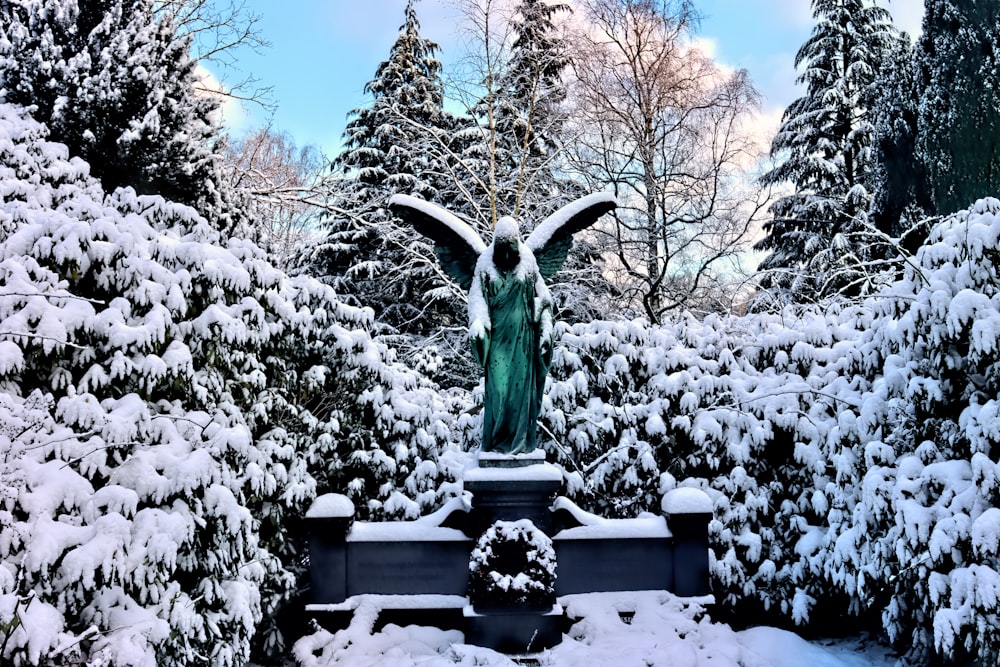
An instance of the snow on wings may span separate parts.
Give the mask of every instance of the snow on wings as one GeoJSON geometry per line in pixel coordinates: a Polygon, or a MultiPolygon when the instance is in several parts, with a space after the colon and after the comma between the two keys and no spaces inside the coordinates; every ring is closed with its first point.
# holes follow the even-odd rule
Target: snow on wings
{"type": "MultiPolygon", "coordinates": [[[[391,211],[434,242],[436,256],[447,273],[465,290],[470,289],[477,260],[489,247],[472,228],[450,212],[432,203],[408,195],[396,194],[389,200],[391,211]]],[[[596,193],[581,198],[562,207],[547,217],[533,230],[524,243],[534,256],[543,279],[548,279],[562,267],[572,244],[573,235],[589,226],[618,205],[610,193],[596,193]]]]}

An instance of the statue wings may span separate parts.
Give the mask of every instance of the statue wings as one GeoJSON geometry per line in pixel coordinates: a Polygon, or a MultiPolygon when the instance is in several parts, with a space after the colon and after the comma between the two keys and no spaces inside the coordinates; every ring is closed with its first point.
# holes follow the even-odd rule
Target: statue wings
{"type": "MultiPolygon", "coordinates": [[[[439,206],[411,196],[396,194],[389,201],[390,210],[420,233],[433,241],[437,258],[446,272],[466,291],[470,288],[478,257],[487,249],[487,245],[473,229],[457,217],[439,206]]],[[[598,193],[586,196],[562,207],[547,217],[535,228],[524,242],[535,258],[543,279],[547,280],[561,268],[572,245],[572,236],[594,223],[597,219],[618,206],[612,194],[598,193]]]]}

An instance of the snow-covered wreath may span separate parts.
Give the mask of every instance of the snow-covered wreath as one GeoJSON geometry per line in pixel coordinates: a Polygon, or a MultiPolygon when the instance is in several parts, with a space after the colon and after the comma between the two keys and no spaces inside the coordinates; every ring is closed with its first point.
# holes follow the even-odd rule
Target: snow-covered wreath
{"type": "Polygon", "coordinates": [[[519,607],[537,609],[549,609],[555,602],[554,584],[556,577],[556,559],[551,540],[529,520],[497,521],[481,536],[471,554],[470,562],[469,599],[475,608],[496,608],[519,607]]]}

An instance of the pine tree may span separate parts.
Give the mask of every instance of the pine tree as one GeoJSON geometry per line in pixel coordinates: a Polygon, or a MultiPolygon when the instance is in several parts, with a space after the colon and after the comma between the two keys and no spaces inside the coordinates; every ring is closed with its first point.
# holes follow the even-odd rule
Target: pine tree
{"type": "Polygon", "coordinates": [[[327,236],[311,251],[313,271],[336,286],[339,293],[350,296],[358,304],[372,307],[386,331],[405,336],[397,341],[401,347],[413,350],[427,347],[426,343],[408,345],[406,341],[438,333],[440,328],[464,325],[462,296],[440,277],[430,243],[410,228],[393,219],[384,204],[395,193],[413,194],[429,200],[440,200],[440,193],[453,178],[442,150],[457,122],[444,108],[444,89],[436,43],[422,37],[414,0],[409,1],[405,10],[405,21],[386,61],[382,62],[364,90],[373,97],[370,106],[355,110],[344,134],[345,148],[333,163],[340,174],[331,193],[334,206],[342,211],[325,222],[327,236]]]}
{"type": "MultiPolygon", "coordinates": [[[[557,178],[566,114],[563,104],[568,94],[562,77],[570,64],[566,43],[557,33],[556,16],[571,9],[566,3],[549,4],[541,0],[522,0],[517,6],[511,26],[513,37],[510,54],[484,96],[471,110],[479,122],[479,131],[468,135],[489,145],[479,151],[493,152],[494,174],[493,192],[487,193],[493,200],[488,208],[495,210],[497,215],[511,215],[517,217],[523,212],[528,215],[541,217],[578,191],[568,180],[557,178]]],[[[482,180],[488,182],[490,177],[483,173],[482,180]]],[[[466,152],[478,152],[468,146],[466,152]]]]}
{"type": "Polygon", "coordinates": [[[213,98],[198,91],[199,78],[189,54],[190,37],[181,37],[167,15],[157,14],[155,0],[56,0],[52,2],[23,2],[0,0],[0,87],[7,102],[34,107],[33,116],[48,127],[51,139],[67,145],[71,154],[87,161],[107,192],[129,185],[139,194],[159,194],[175,202],[192,205],[226,230],[233,230],[239,217],[220,190],[217,158],[212,149],[217,130],[211,121],[219,103],[213,98]]]}
{"type": "Polygon", "coordinates": [[[925,170],[934,215],[947,215],[963,209],[979,198],[996,194],[1000,185],[1000,106],[998,100],[1000,81],[1000,4],[986,0],[958,2],[954,0],[931,0],[926,3],[923,32],[917,47],[917,77],[921,87],[918,110],[917,155],[925,170]]]}
{"type": "Polygon", "coordinates": [[[769,210],[774,217],[764,225],[766,235],[755,248],[771,252],[760,265],[763,286],[781,301],[809,299],[858,288],[852,266],[864,258],[863,246],[850,236],[859,231],[858,217],[868,209],[872,181],[870,151],[872,128],[869,116],[870,90],[884,53],[898,38],[887,11],[864,0],[813,0],[813,14],[817,22],[810,37],[796,54],[795,64],[802,72],[797,81],[806,86],[806,93],[786,109],[781,127],[772,142],[771,155],[784,161],[761,177],[764,184],[793,183],[795,192],[776,201],[769,210]]]}
{"type": "MultiPolygon", "coordinates": [[[[470,120],[456,136],[456,149],[464,159],[458,175],[466,171],[475,174],[475,186],[448,198],[449,207],[480,223],[486,230],[485,239],[498,216],[516,216],[526,234],[546,215],[576,197],[589,193],[582,183],[565,175],[565,145],[568,116],[566,75],[571,62],[568,44],[561,34],[558,20],[572,10],[568,4],[523,0],[515,6],[512,18],[492,41],[506,35],[510,51],[498,47],[496,57],[480,54],[481,62],[491,64],[483,74],[485,93],[469,106],[470,120]]],[[[601,273],[603,263],[600,250],[584,235],[578,236],[565,267],[550,285],[561,317],[574,321],[586,321],[606,314],[613,290],[601,273]]]]}
{"type": "Polygon", "coordinates": [[[438,47],[433,41],[420,37],[420,26],[415,9],[415,0],[409,0],[405,9],[405,21],[387,59],[380,64],[373,79],[365,87],[365,92],[373,97],[371,106],[354,110],[344,133],[345,150],[334,160],[334,166],[354,175],[361,187],[356,196],[364,204],[378,200],[387,192],[401,192],[431,199],[435,196],[434,185],[428,181],[428,155],[420,150],[421,144],[430,144],[429,135],[435,130],[447,130],[452,122],[443,108],[444,93],[441,75],[442,65],[436,57],[438,47]]]}

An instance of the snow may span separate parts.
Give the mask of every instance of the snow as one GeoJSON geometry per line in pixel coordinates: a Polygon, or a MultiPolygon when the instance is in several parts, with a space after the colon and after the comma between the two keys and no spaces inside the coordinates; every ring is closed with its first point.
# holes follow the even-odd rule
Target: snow
{"type": "Polygon", "coordinates": [[[670,491],[663,497],[662,508],[667,515],[705,513],[711,514],[713,508],[710,496],[701,490],[692,488],[679,488],[670,491]]]}
{"type": "Polygon", "coordinates": [[[354,505],[349,498],[341,494],[328,493],[316,497],[306,514],[306,518],[352,517],[356,514],[354,505]]]}
{"type": "MultiPolygon", "coordinates": [[[[463,617],[467,618],[470,617],[480,617],[484,615],[476,612],[474,606],[469,604],[467,604],[462,607],[463,613],[463,617]]],[[[549,611],[541,613],[542,616],[561,616],[564,612],[564,608],[556,602],[549,611]]]]}
{"type": "Polygon", "coordinates": [[[563,510],[568,511],[581,525],[562,530],[553,537],[558,540],[589,539],[667,538],[672,535],[664,518],[647,513],[636,518],[620,519],[609,519],[584,511],[567,498],[559,496],[552,505],[552,511],[563,510]]]}
{"type": "Polygon", "coordinates": [[[433,513],[408,521],[355,522],[348,536],[348,541],[363,542],[424,541],[471,541],[460,530],[441,527],[441,523],[445,521],[452,512],[459,511],[469,512],[471,494],[466,493],[461,496],[451,498],[433,513]]]}
{"type": "Polygon", "coordinates": [[[494,452],[488,452],[477,450],[476,455],[476,460],[480,462],[486,461],[493,462],[523,461],[525,460],[537,462],[544,462],[546,458],[545,450],[541,449],[536,449],[532,452],[517,454],[513,454],[494,452]]]}
{"type": "Polygon", "coordinates": [[[418,519],[414,521],[355,522],[347,540],[354,542],[379,542],[412,541],[424,542],[431,541],[470,541],[460,530],[437,526],[427,522],[422,522],[418,519]]]}
{"type": "Polygon", "coordinates": [[[557,466],[547,463],[539,463],[525,466],[508,468],[498,467],[477,467],[467,469],[464,473],[464,481],[484,482],[491,481],[545,481],[562,482],[562,471],[557,466]]]}
{"type": "MultiPolygon", "coordinates": [[[[331,510],[381,520],[435,513],[413,521],[359,522],[351,539],[467,539],[441,524],[448,512],[469,509],[460,483],[480,426],[482,389],[444,391],[394,360],[395,352],[371,336],[372,311],[345,305],[326,284],[281,273],[253,243],[224,235],[197,210],[125,188],[111,193],[22,109],[2,103],[0,113],[0,613],[5,659],[42,663],[58,660],[77,663],[150,664],[158,656],[175,663],[202,651],[210,664],[242,665],[254,637],[295,590],[301,556],[284,531],[322,489],[344,493],[331,510]]],[[[470,469],[464,479],[565,479],[580,537],[666,531],[655,510],[710,510],[711,578],[719,607],[743,602],[794,623],[817,623],[814,610],[843,597],[851,612],[882,620],[884,632],[918,665],[941,651],[990,665],[1000,638],[1000,515],[997,511],[1000,372],[999,200],[985,199],[939,223],[894,285],[864,301],[745,316],[683,317],[654,326],[640,320],[556,326],[552,368],[540,420],[550,462],[519,469],[470,469]]],[[[553,664],[662,661],[665,651],[676,664],[781,664],[855,659],[769,628],[737,633],[702,618],[691,604],[651,594],[561,600],[568,612],[582,619],[563,646],[542,657],[553,664]],[[612,608],[630,599],[636,619],[626,627],[612,608]]],[[[461,644],[461,633],[397,628],[370,634],[379,600],[359,600],[353,630],[302,639],[303,664],[409,664],[414,655],[466,664],[506,660],[461,644]]],[[[490,327],[471,303],[474,326],[490,327]]]]}
{"type": "Polygon", "coordinates": [[[366,594],[349,597],[341,603],[311,604],[306,604],[306,612],[321,612],[354,611],[363,605],[372,604],[380,609],[463,609],[468,603],[466,596],[437,594],[396,595],[366,594]]]}
{"type": "MultiPolygon", "coordinates": [[[[557,601],[569,617],[577,620],[558,646],[529,656],[543,667],[561,667],[569,665],[615,665],[619,667],[802,667],[890,667],[896,658],[872,641],[806,641],[795,634],[770,627],[757,627],[739,631],[711,620],[700,600],[679,598],[662,591],[635,591],[624,593],[593,593],[564,596],[557,601]],[[627,624],[620,613],[632,615],[627,624]]],[[[415,625],[403,627],[390,624],[377,632],[372,632],[379,605],[385,602],[372,595],[349,604],[357,610],[348,628],[337,632],[319,631],[298,641],[292,651],[302,667],[366,666],[421,667],[449,666],[515,667],[514,657],[464,643],[463,632],[415,625]]],[[[420,608],[418,603],[408,599],[406,608],[420,608]]]]}

